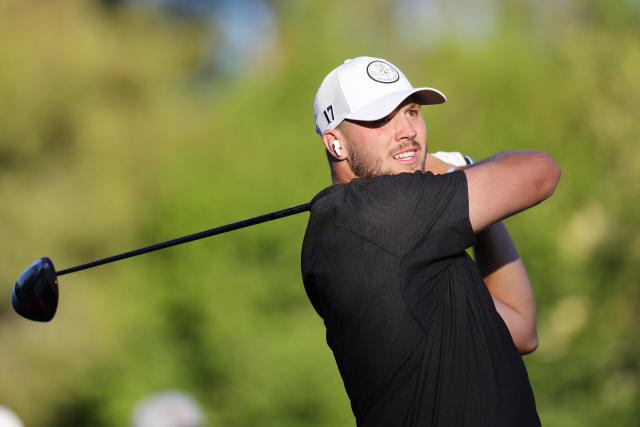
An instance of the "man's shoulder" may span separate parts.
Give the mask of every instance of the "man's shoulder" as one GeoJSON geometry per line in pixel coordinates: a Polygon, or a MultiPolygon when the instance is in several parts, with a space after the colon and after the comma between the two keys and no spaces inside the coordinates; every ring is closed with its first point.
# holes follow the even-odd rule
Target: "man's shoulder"
{"type": "Polygon", "coordinates": [[[440,223],[440,228],[444,227],[450,222],[468,215],[465,209],[465,193],[458,190],[464,179],[462,171],[444,175],[434,175],[429,172],[416,172],[391,175],[382,175],[368,181],[356,179],[347,184],[334,185],[323,190],[313,199],[308,228],[308,235],[341,236],[356,235],[395,254],[403,254],[436,225],[440,223]],[[336,230],[346,230],[349,234],[343,234],[336,230]]]}
{"type": "Polygon", "coordinates": [[[331,224],[354,230],[358,230],[385,225],[400,223],[406,215],[414,211],[422,196],[422,189],[428,176],[434,176],[430,173],[417,172],[391,175],[381,175],[370,180],[355,179],[346,184],[339,184],[326,188],[316,195],[311,203],[311,221],[317,225],[324,224],[331,224]]]}
{"type": "Polygon", "coordinates": [[[425,179],[429,176],[435,176],[429,172],[417,171],[413,173],[404,173],[389,175],[381,175],[369,180],[365,180],[357,178],[346,184],[336,184],[324,189],[315,196],[311,202],[312,209],[321,209],[333,205],[340,205],[344,206],[344,202],[351,199],[354,201],[374,201],[379,198],[383,199],[391,194],[395,196],[411,191],[412,185],[422,185],[425,179]]]}

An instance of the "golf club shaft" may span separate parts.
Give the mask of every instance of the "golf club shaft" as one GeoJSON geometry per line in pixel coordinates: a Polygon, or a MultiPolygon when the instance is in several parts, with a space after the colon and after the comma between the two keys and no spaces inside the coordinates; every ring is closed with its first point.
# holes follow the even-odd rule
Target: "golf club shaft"
{"type": "Polygon", "coordinates": [[[310,203],[306,203],[244,220],[188,235],[119,254],[65,269],[56,272],[57,277],[58,276],[78,271],[109,263],[177,245],[220,234],[253,225],[269,221],[304,212],[310,210],[310,203]]]}

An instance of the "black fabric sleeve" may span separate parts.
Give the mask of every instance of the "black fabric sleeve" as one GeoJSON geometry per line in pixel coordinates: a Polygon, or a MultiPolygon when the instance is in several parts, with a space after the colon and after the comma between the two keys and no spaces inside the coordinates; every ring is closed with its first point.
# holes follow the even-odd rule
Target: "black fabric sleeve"
{"type": "Polygon", "coordinates": [[[468,198],[466,175],[460,171],[448,174],[440,175],[419,172],[380,176],[368,182],[359,180],[352,181],[342,195],[341,206],[336,213],[336,224],[350,230],[365,239],[399,257],[403,256],[428,234],[434,243],[432,257],[446,257],[464,250],[476,241],[469,221],[468,198]]]}

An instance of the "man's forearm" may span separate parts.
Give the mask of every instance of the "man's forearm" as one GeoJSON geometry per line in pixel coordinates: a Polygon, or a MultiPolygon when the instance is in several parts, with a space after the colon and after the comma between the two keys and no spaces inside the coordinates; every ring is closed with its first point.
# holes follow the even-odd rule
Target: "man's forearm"
{"type": "Polygon", "coordinates": [[[427,153],[425,165],[425,171],[430,172],[437,175],[446,173],[452,165],[444,161],[438,157],[433,155],[433,153],[427,153]]]}
{"type": "Polygon", "coordinates": [[[486,285],[493,298],[497,310],[505,322],[511,334],[515,345],[521,353],[529,353],[536,349],[538,343],[536,326],[537,314],[535,299],[529,277],[507,230],[501,221],[488,227],[481,232],[477,234],[477,244],[474,248],[475,258],[486,285]]]}

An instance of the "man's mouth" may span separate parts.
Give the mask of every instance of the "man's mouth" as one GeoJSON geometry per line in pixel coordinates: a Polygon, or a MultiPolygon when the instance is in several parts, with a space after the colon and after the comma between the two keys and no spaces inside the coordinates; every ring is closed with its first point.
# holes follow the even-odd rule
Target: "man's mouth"
{"type": "Polygon", "coordinates": [[[393,158],[397,160],[407,160],[412,159],[415,155],[416,152],[414,148],[409,150],[401,153],[396,154],[393,158]]]}
{"type": "Polygon", "coordinates": [[[403,163],[412,163],[416,159],[416,155],[418,151],[419,150],[415,147],[411,147],[403,150],[393,155],[392,158],[403,163]]]}

